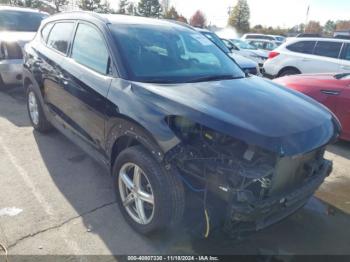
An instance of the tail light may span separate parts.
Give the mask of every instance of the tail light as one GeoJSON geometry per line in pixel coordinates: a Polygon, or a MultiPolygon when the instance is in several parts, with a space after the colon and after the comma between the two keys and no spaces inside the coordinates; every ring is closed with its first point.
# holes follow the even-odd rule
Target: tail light
{"type": "Polygon", "coordinates": [[[268,59],[272,59],[278,56],[280,53],[273,51],[269,52],[269,54],[268,59]]]}

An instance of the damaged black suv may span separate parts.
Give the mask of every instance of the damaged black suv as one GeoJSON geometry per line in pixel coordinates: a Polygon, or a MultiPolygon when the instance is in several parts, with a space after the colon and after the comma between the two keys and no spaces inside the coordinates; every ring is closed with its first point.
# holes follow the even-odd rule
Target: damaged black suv
{"type": "Polygon", "coordinates": [[[199,33],[189,28],[166,21],[138,17],[115,15],[103,15],[81,12],[74,12],[51,16],[43,22],[34,40],[25,47],[24,79],[29,117],[34,128],[41,133],[55,127],[104,164],[115,178],[115,189],[120,208],[126,220],[140,233],[147,234],[177,223],[183,216],[185,204],[185,187],[193,191],[205,201],[203,213],[208,229],[214,215],[220,214],[222,223],[233,232],[242,228],[260,229],[278,221],[302,207],[331,171],[332,163],[323,158],[326,145],[336,139],[340,131],[339,123],[329,111],[311,99],[261,78],[244,74],[237,64],[211,42],[199,33]]]}

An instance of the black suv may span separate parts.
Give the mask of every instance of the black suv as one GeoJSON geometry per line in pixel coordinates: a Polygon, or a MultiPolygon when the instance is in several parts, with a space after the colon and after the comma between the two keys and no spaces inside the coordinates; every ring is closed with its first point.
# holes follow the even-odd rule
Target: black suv
{"type": "Polygon", "coordinates": [[[221,221],[229,229],[249,228],[259,229],[278,221],[302,207],[331,171],[331,163],[323,158],[325,146],[336,139],[340,131],[339,123],[328,110],[309,98],[300,94],[258,77],[245,75],[229,57],[203,35],[184,26],[161,20],[119,15],[103,15],[81,12],[74,12],[54,15],[43,22],[34,40],[25,46],[24,79],[29,117],[34,128],[41,133],[55,127],[104,164],[115,178],[115,189],[120,208],[127,221],[139,232],[146,234],[179,222],[183,216],[185,204],[185,192],[194,191],[205,202],[195,211],[203,214],[207,235],[214,217],[220,214],[221,221]]]}

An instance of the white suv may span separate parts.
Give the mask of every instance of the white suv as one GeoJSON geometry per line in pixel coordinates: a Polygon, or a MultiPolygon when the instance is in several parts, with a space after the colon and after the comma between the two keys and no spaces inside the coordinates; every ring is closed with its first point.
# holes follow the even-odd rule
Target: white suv
{"type": "Polygon", "coordinates": [[[335,73],[350,72],[350,40],[335,39],[327,38],[296,38],[283,44],[276,49],[270,52],[268,60],[264,64],[264,69],[266,76],[271,78],[303,73],[323,73],[330,72],[335,73]]]}

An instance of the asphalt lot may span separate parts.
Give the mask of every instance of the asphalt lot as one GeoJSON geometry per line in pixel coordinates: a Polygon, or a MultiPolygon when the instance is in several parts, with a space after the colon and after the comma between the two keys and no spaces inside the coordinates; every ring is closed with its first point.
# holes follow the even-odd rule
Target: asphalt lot
{"type": "MultiPolygon", "coordinates": [[[[177,230],[147,238],[136,234],[124,221],[115,202],[112,187],[112,180],[108,173],[87,155],[58,132],[45,135],[34,132],[30,125],[21,88],[13,88],[4,92],[0,92],[0,243],[7,247],[10,255],[19,254],[63,254],[67,255],[90,254],[350,254],[350,143],[343,142],[330,146],[327,153],[327,158],[334,160],[334,171],[316,194],[304,208],[284,221],[257,233],[234,240],[218,231],[208,240],[201,239],[193,230],[191,223],[185,221],[182,227],[177,230]]],[[[188,208],[186,212],[191,213],[194,209],[188,208]]]]}

